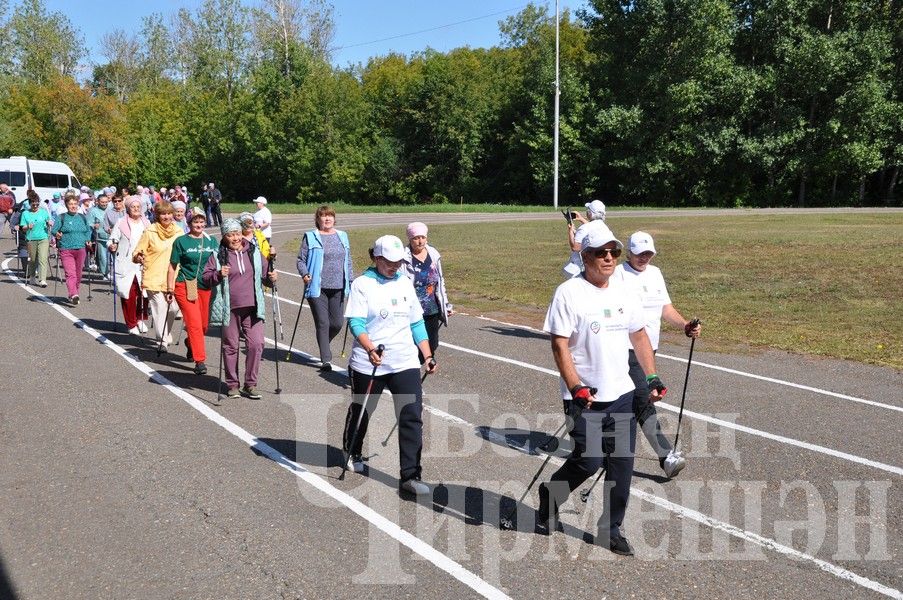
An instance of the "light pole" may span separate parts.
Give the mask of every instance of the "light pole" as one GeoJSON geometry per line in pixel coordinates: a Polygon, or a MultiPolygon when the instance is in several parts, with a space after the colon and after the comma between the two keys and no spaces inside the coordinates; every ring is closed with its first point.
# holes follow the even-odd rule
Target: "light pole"
{"type": "Polygon", "coordinates": [[[553,186],[553,206],[557,211],[558,205],[558,183],[559,161],[559,109],[560,87],[559,56],[559,31],[560,27],[559,6],[559,0],[556,0],[556,20],[555,43],[555,86],[554,95],[554,142],[553,161],[554,165],[553,186]]]}

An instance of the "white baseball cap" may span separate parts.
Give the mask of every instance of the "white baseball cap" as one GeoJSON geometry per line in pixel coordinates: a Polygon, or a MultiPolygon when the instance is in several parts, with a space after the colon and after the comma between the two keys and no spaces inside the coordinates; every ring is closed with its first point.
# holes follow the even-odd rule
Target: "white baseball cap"
{"type": "Polygon", "coordinates": [[[600,219],[604,220],[606,215],[606,206],[602,201],[598,200],[593,200],[590,202],[585,204],[585,206],[592,219],[600,219]]]}
{"type": "Polygon", "coordinates": [[[651,251],[655,256],[656,252],[654,245],[652,235],[642,231],[637,231],[630,236],[628,243],[629,250],[632,255],[638,255],[644,252],[651,251]]]}
{"type": "Polygon", "coordinates": [[[379,256],[390,262],[399,262],[405,257],[404,246],[399,238],[393,235],[384,235],[375,241],[373,247],[373,253],[374,257],[379,256]]]}
{"type": "Polygon", "coordinates": [[[602,220],[592,221],[581,226],[580,229],[585,232],[581,244],[581,251],[593,248],[600,248],[613,241],[616,242],[617,248],[623,248],[623,244],[617,239],[613,233],[603,221],[602,220]]]}
{"type": "Polygon", "coordinates": [[[258,196],[254,201],[254,203],[261,203],[265,205],[269,202],[267,200],[266,198],[262,196],[258,196]]]}

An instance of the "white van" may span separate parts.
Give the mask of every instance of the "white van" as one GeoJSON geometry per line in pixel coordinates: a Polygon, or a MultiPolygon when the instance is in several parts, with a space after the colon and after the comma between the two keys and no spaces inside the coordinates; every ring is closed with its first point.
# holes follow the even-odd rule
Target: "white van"
{"type": "Polygon", "coordinates": [[[65,163],[49,161],[32,160],[22,156],[15,156],[7,158],[0,158],[0,182],[5,183],[14,191],[17,203],[26,199],[26,193],[28,189],[34,189],[42,200],[50,199],[55,192],[63,193],[68,188],[80,189],[81,184],[72,171],[65,163]]]}

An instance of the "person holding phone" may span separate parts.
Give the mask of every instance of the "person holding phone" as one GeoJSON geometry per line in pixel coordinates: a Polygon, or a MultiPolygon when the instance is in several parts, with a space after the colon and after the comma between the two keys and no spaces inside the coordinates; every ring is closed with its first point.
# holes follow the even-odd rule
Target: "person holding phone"
{"type": "Polygon", "coordinates": [[[584,233],[580,231],[584,225],[593,221],[604,221],[606,216],[606,208],[604,203],[599,200],[594,200],[585,204],[586,214],[585,218],[575,211],[568,210],[565,216],[568,223],[568,239],[571,252],[570,259],[563,269],[566,276],[575,278],[583,271],[583,263],[581,257],[581,244],[584,233]],[[578,226],[573,225],[575,221],[581,222],[578,226]]]}

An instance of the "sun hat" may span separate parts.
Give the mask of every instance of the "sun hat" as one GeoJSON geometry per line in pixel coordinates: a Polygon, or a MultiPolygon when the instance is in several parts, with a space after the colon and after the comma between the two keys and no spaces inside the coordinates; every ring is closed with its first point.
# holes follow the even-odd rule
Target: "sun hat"
{"type": "Polygon", "coordinates": [[[390,262],[396,262],[401,261],[404,257],[404,247],[401,241],[397,236],[391,235],[383,235],[374,242],[373,249],[373,253],[374,257],[379,256],[390,262]]]}
{"type": "Polygon", "coordinates": [[[262,196],[259,196],[252,202],[257,203],[261,203],[265,205],[267,205],[268,202],[266,198],[262,196]]]}
{"type": "Polygon", "coordinates": [[[631,254],[636,255],[642,254],[644,252],[651,251],[655,256],[656,252],[652,236],[644,231],[637,231],[630,236],[628,242],[628,247],[631,254]]]}
{"type": "Polygon", "coordinates": [[[581,244],[581,251],[593,248],[600,248],[613,241],[616,242],[617,248],[623,248],[623,244],[619,241],[605,223],[601,221],[592,221],[583,225],[580,229],[585,231],[581,244]]]}
{"type": "Polygon", "coordinates": [[[590,202],[585,204],[585,208],[586,207],[591,219],[600,219],[604,220],[606,215],[606,206],[602,201],[598,200],[593,200],[590,202]]]}

